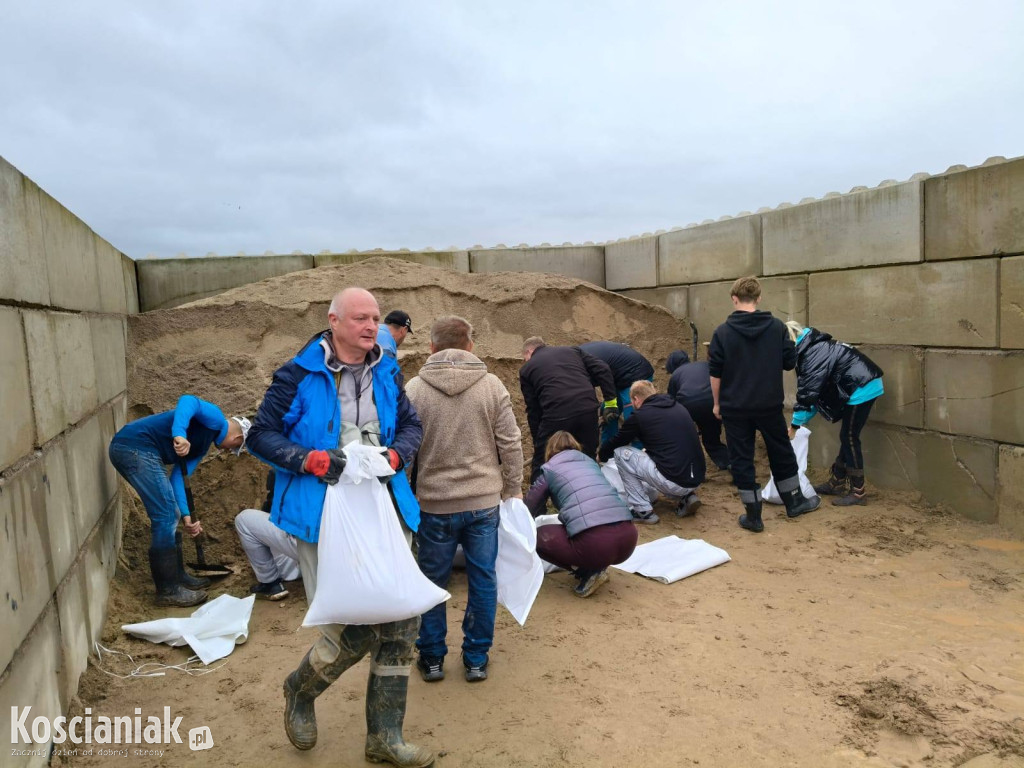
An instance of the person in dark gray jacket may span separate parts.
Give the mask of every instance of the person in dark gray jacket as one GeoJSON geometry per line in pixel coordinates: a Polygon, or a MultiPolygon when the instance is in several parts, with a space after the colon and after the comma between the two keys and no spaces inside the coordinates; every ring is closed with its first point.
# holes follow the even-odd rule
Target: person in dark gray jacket
{"type": "Polygon", "coordinates": [[[557,566],[572,570],[579,582],[574,591],[578,597],[587,598],[608,579],[607,568],[627,560],[635,549],[638,536],[630,510],[601,472],[601,468],[592,458],[581,452],[580,443],[567,431],[558,431],[547,441],[544,464],[540,468],[540,475],[531,487],[525,499],[526,506],[535,517],[545,510],[547,498],[551,497],[559,509],[559,521],[563,524],[540,526],[537,533],[537,553],[543,559],[557,566]]]}

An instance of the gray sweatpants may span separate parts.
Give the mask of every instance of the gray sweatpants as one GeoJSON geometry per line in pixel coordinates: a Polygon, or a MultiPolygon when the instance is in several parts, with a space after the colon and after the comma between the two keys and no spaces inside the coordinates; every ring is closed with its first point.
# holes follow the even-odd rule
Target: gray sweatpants
{"type": "Polygon", "coordinates": [[[268,583],[280,580],[292,581],[300,577],[296,539],[283,531],[271,522],[269,513],[254,509],[245,509],[235,517],[234,524],[242,546],[249,560],[258,581],[262,583],[268,583]]]}
{"type": "Polygon", "coordinates": [[[649,490],[653,490],[672,498],[679,500],[695,492],[696,488],[688,488],[680,486],[664,477],[660,472],[652,459],[643,451],[630,446],[625,446],[614,450],[614,456],[624,488],[627,505],[635,512],[648,512],[652,510],[649,490]]]}

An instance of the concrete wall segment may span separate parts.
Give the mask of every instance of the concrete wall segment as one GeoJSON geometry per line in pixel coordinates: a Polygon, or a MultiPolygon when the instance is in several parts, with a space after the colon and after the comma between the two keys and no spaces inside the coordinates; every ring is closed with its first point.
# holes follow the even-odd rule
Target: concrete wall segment
{"type": "Polygon", "coordinates": [[[1024,446],[1024,352],[991,352],[929,349],[925,351],[926,428],[953,434],[971,436],[1024,446]]]}
{"type": "Polygon", "coordinates": [[[573,246],[571,247],[529,248],[517,249],[499,248],[469,251],[470,272],[529,271],[563,275],[582,279],[601,287],[605,287],[605,254],[603,246],[573,246]]]}
{"type": "Polygon", "coordinates": [[[38,268],[45,263],[45,254],[39,205],[40,189],[0,156],[0,299],[40,305],[50,304],[50,295],[46,268],[38,268]]]}
{"type": "Polygon", "coordinates": [[[117,475],[107,456],[107,449],[114,433],[113,413],[109,407],[103,407],[78,428],[69,432],[66,437],[69,485],[71,489],[76,521],[80,540],[84,541],[117,493],[117,475]]]}
{"type": "Polygon", "coordinates": [[[608,290],[650,288],[658,286],[658,237],[642,237],[619,243],[605,245],[605,275],[608,290]]]}
{"type": "Polygon", "coordinates": [[[935,262],[916,265],[881,267],[858,270],[813,273],[808,277],[809,323],[846,342],[924,346],[993,347],[997,345],[997,289],[998,259],[978,259],[967,261],[935,262]]]}
{"type": "Polygon", "coordinates": [[[826,199],[763,214],[763,244],[764,274],[768,275],[922,261],[922,183],[916,181],[884,186],[852,194],[826,199]]]}
{"type": "Polygon", "coordinates": [[[96,236],[85,224],[49,195],[40,192],[40,207],[51,305],[58,308],[85,311],[102,311],[98,279],[96,236]]]}
{"type": "Polygon", "coordinates": [[[1000,290],[999,301],[1000,323],[1000,346],[1004,348],[1024,349],[1024,256],[1017,256],[1000,259],[1000,290]]]}
{"type": "Polygon", "coordinates": [[[999,448],[999,460],[998,477],[999,483],[998,506],[998,522],[1018,535],[1024,536],[1024,448],[1014,446],[1004,445],[999,448]]]}
{"type": "Polygon", "coordinates": [[[32,450],[35,439],[35,431],[30,383],[28,355],[26,349],[21,313],[14,308],[0,307],[0,395],[5,423],[0,432],[0,471],[6,468],[32,450]]]}
{"type": "Polygon", "coordinates": [[[127,311],[127,294],[124,284],[125,277],[122,262],[122,254],[104,239],[94,236],[99,297],[98,312],[124,315],[127,311]]]}
{"type": "Polygon", "coordinates": [[[138,280],[136,272],[135,261],[122,253],[121,260],[125,298],[126,314],[135,314],[139,312],[138,284],[138,280]]]}
{"type": "Polygon", "coordinates": [[[96,378],[96,366],[91,323],[88,315],[61,312],[51,314],[54,323],[57,354],[65,416],[68,424],[75,424],[99,405],[96,378]]]}
{"type": "Polygon", "coordinates": [[[733,279],[741,276],[761,274],[761,216],[753,215],[666,233],[658,237],[658,286],[665,286],[733,279]]]}
{"type": "Polygon", "coordinates": [[[890,425],[924,428],[924,352],[918,348],[868,345],[860,345],[859,349],[883,369],[884,395],[876,400],[870,415],[871,420],[890,425]]]}
{"type": "Polygon", "coordinates": [[[1001,254],[1024,253],[1024,157],[1013,161],[983,166],[960,172],[932,178],[925,182],[925,259],[930,260],[958,259],[1001,254]]]}
{"type": "Polygon", "coordinates": [[[22,310],[22,315],[29,366],[31,393],[36,435],[36,445],[41,445],[63,431],[68,423],[65,411],[65,399],[61,382],[60,367],[57,349],[57,333],[54,320],[55,313],[46,311],[22,310]]]}
{"type": "Polygon", "coordinates": [[[674,287],[624,290],[619,293],[626,297],[663,307],[678,317],[684,318],[688,317],[688,295],[689,289],[685,286],[677,286],[674,287]]]}
{"type": "Polygon", "coordinates": [[[123,316],[93,316],[89,318],[93,352],[98,402],[102,403],[107,402],[127,389],[126,374],[126,320],[123,316]]]}

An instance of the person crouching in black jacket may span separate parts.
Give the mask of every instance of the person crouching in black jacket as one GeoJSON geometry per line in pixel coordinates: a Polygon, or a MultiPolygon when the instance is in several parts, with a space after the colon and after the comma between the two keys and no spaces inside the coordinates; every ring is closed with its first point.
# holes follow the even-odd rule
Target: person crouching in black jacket
{"type": "Polygon", "coordinates": [[[668,357],[665,367],[671,378],[667,387],[668,394],[687,410],[697,427],[704,449],[718,468],[723,471],[729,468],[729,456],[727,447],[721,443],[722,424],[713,412],[714,400],[711,389],[708,362],[696,361],[691,362],[687,353],[683,350],[674,350],[668,357]]]}
{"type": "Polygon", "coordinates": [[[817,412],[831,422],[841,421],[839,453],[832,466],[829,481],[815,486],[816,493],[839,496],[832,503],[836,506],[863,505],[866,499],[864,465],[860,436],[875,400],[884,393],[882,369],[863,353],[844,343],[835,341],[829,334],[791,321],[787,326],[796,346],[797,397],[790,429],[791,436],[798,427],[808,423],[817,412]]]}
{"type": "Polygon", "coordinates": [[[817,496],[807,500],[800,490],[797,459],[788,436],[784,411],[783,370],[792,370],[796,363],[795,347],[785,325],[769,312],[756,310],[762,294],[760,284],[754,276],[737,279],[731,288],[731,298],[735,311],[714,331],[709,350],[709,370],[714,401],[714,413],[724,422],[733,478],[747,513],[738,518],[740,526],[755,533],[763,531],[761,500],[753,459],[756,432],[760,432],[764,440],[772,473],[789,518],[793,518],[816,509],[821,503],[817,496]]]}

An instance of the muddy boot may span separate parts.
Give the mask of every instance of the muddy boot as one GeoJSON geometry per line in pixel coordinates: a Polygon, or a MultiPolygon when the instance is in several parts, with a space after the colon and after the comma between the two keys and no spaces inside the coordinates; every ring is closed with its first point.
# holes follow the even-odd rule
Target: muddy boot
{"type": "Polygon", "coordinates": [[[846,466],[838,461],[831,466],[830,477],[826,482],[814,486],[815,493],[822,495],[832,495],[845,496],[848,492],[848,479],[846,466]]]}
{"type": "Polygon", "coordinates": [[[378,763],[387,763],[404,768],[425,768],[434,764],[435,756],[431,751],[405,742],[402,734],[409,678],[404,675],[381,676],[370,673],[366,695],[366,711],[367,733],[365,745],[365,756],[368,761],[378,763]]]}
{"type": "Polygon", "coordinates": [[[586,598],[592,595],[598,588],[609,580],[609,576],[606,569],[602,569],[598,571],[593,571],[585,573],[579,584],[574,588],[574,593],[577,597],[586,598]]]}
{"type": "Polygon", "coordinates": [[[850,485],[849,492],[837,499],[833,500],[832,505],[841,507],[866,504],[865,480],[863,469],[857,470],[850,469],[849,472],[849,481],[850,485]]]}
{"type": "Polygon", "coordinates": [[[196,590],[209,586],[210,580],[204,577],[197,577],[192,575],[187,572],[184,565],[183,552],[182,533],[179,531],[175,533],[175,539],[178,579],[179,583],[183,584],[186,588],[196,590]]]}
{"type": "Polygon", "coordinates": [[[820,505],[820,499],[817,495],[810,498],[805,497],[801,491],[798,476],[793,477],[777,482],[777,488],[784,504],[788,518],[794,518],[817,509],[820,505]]]}
{"type": "Polygon", "coordinates": [[[747,513],[739,517],[739,525],[745,529],[754,532],[763,532],[764,528],[762,520],[762,504],[760,496],[760,488],[753,490],[740,490],[740,498],[747,513]]]}
{"type": "Polygon", "coordinates": [[[331,684],[315,670],[310,662],[310,652],[307,653],[297,669],[290,674],[284,682],[285,710],[284,720],[286,733],[290,741],[299,750],[309,750],[315,746],[317,739],[317,730],[314,701],[331,684]]]}
{"type": "Polygon", "coordinates": [[[180,583],[178,576],[178,563],[176,551],[174,547],[163,549],[149,549],[150,568],[156,589],[156,605],[163,606],[190,607],[201,604],[207,600],[207,592],[200,590],[192,590],[180,583]]]}

